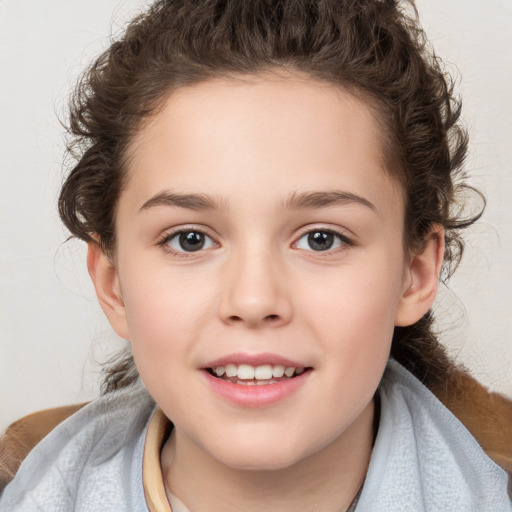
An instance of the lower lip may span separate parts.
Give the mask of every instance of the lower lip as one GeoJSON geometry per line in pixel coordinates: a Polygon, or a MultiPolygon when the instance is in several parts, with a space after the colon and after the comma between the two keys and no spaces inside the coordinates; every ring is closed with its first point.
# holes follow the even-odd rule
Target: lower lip
{"type": "Polygon", "coordinates": [[[201,370],[212,390],[223,399],[239,407],[248,408],[261,408],[273,405],[281,401],[295,392],[306,382],[312,370],[309,370],[296,377],[266,385],[245,385],[237,384],[214,377],[207,371],[201,370]]]}

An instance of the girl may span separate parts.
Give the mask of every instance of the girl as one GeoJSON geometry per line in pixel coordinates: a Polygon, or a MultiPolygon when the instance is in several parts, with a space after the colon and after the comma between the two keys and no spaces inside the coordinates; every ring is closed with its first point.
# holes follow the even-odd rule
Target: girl
{"type": "MultiPolygon", "coordinates": [[[[71,132],[75,135],[78,160],[62,189],[59,204],[62,219],[72,234],[88,243],[88,268],[100,303],[114,330],[132,346],[111,369],[105,383],[105,394],[60,424],[28,457],[0,500],[1,510],[148,510],[152,511],[309,510],[329,511],[512,510],[505,470],[495,463],[466,429],[430,391],[455,408],[465,381],[455,370],[433,334],[431,309],[441,272],[450,275],[461,253],[459,230],[475,221],[452,211],[461,189],[466,137],[458,122],[460,110],[439,64],[426,50],[423,34],[405,5],[392,0],[157,1],[94,63],[77,88],[71,111],[71,132]]],[[[491,442],[508,433],[498,428],[501,415],[494,415],[491,442]]],[[[490,448],[494,459],[507,468],[507,452],[490,448]]]]}

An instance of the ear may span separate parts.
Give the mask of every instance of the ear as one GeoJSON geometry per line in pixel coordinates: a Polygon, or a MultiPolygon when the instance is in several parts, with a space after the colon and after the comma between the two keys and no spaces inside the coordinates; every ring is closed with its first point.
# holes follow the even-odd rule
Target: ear
{"type": "Polygon", "coordinates": [[[93,282],[98,300],[102,309],[116,333],[122,338],[129,340],[129,332],[126,311],[123,299],[119,278],[115,264],[104,253],[98,243],[89,241],[88,246],[87,265],[90,276],[93,282]]]}
{"type": "Polygon", "coordinates": [[[424,247],[419,251],[412,253],[406,271],[402,295],[395,319],[395,326],[408,326],[413,324],[423,317],[431,307],[436,297],[440,273],[444,256],[444,231],[442,227],[436,225],[425,238],[424,247]]]}

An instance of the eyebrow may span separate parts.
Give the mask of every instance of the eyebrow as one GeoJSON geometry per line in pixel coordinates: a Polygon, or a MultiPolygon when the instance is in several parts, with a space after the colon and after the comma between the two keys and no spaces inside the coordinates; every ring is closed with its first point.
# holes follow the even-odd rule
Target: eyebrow
{"type": "Polygon", "coordinates": [[[350,204],[359,204],[369,208],[373,211],[377,211],[377,208],[368,200],[362,197],[352,193],[341,191],[319,191],[317,192],[305,192],[301,193],[297,192],[293,193],[282,205],[283,209],[315,209],[330,206],[350,204]]]}
{"type": "Polygon", "coordinates": [[[218,208],[219,206],[218,202],[210,196],[206,194],[182,194],[172,193],[164,191],[155,195],[143,204],[139,211],[146,210],[153,207],[162,206],[179,207],[198,211],[218,208]]]}

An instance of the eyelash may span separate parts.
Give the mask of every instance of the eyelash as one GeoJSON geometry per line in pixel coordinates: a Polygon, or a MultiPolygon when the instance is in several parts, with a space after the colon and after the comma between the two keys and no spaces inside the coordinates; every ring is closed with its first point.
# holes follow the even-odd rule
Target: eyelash
{"type": "MultiPolygon", "coordinates": [[[[296,247],[301,240],[305,237],[309,237],[316,233],[320,233],[324,234],[331,235],[338,240],[339,244],[338,246],[333,248],[329,247],[329,248],[325,250],[303,249],[315,254],[321,255],[323,254],[328,255],[342,251],[349,247],[354,245],[354,241],[350,238],[343,232],[330,228],[316,227],[318,228],[310,228],[303,232],[296,240],[291,246],[296,247]]],[[[297,249],[301,249],[297,247],[297,249]]]]}
{"type": "MultiPolygon", "coordinates": [[[[160,247],[168,253],[181,258],[188,258],[193,257],[196,252],[199,253],[218,244],[210,235],[200,228],[191,227],[189,228],[185,227],[165,234],[157,241],[156,245],[160,247]],[[191,233],[199,234],[210,240],[212,245],[204,250],[203,246],[196,251],[176,250],[169,246],[170,242],[177,237],[184,234],[193,234],[191,233]]],[[[344,233],[331,228],[310,228],[302,233],[293,243],[292,247],[301,250],[297,245],[304,237],[308,237],[315,233],[319,233],[331,235],[337,239],[340,244],[334,249],[330,247],[325,250],[303,249],[315,254],[331,254],[345,249],[354,245],[354,241],[344,233]]]]}
{"type": "Polygon", "coordinates": [[[183,234],[189,234],[193,233],[202,235],[211,241],[213,246],[219,244],[205,231],[199,228],[193,227],[186,227],[184,228],[180,228],[176,230],[169,233],[165,233],[157,242],[156,245],[162,248],[166,252],[174,256],[182,258],[188,258],[193,257],[196,252],[202,252],[203,247],[196,251],[180,251],[172,248],[168,245],[174,238],[178,237],[183,234]]]}

